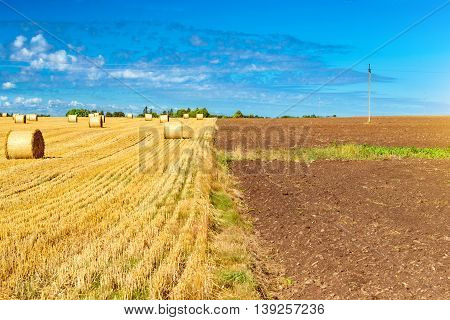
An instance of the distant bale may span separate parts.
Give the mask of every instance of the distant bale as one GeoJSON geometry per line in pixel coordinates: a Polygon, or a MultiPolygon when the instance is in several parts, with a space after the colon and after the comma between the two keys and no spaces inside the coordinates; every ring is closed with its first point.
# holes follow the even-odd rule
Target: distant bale
{"type": "Polygon", "coordinates": [[[7,159],[32,159],[43,158],[45,149],[45,144],[43,136],[40,130],[35,130],[33,131],[9,131],[6,137],[5,144],[5,155],[7,159]]]}
{"type": "Polygon", "coordinates": [[[38,117],[37,114],[27,114],[26,116],[26,120],[29,121],[38,121],[38,117]]]}
{"type": "Polygon", "coordinates": [[[190,114],[187,113],[183,114],[183,119],[189,119],[189,115],[190,114]]]}
{"type": "Polygon", "coordinates": [[[68,122],[71,123],[77,123],[78,119],[78,116],[76,115],[68,115],[68,122]]]}
{"type": "Polygon", "coordinates": [[[7,113],[2,113],[2,117],[7,117],[8,116],[7,113]]]}
{"type": "Polygon", "coordinates": [[[197,115],[196,113],[196,119],[199,120],[203,120],[204,116],[202,113],[198,113],[197,115]]]}
{"type": "Polygon", "coordinates": [[[106,115],[101,115],[103,123],[106,123],[106,115]]]}
{"type": "Polygon", "coordinates": [[[185,139],[192,138],[193,134],[193,130],[189,127],[180,122],[169,122],[164,124],[164,138],[167,139],[185,139]]]}
{"type": "Polygon", "coordinates": [[[128,118],[132,119],[133,118],[133,114],[131,113],[129,113],[125,116],[128,118]]]}
{"type": "Polygon", "coordinates": [[[26,123],[26,121],[27,119],[25,115],[17,114],[16,114],[14,118],[14,122],[17,123],[26,123]]]}
{"type": "Polygon", "coordinates": [[[164,115],[160,115],[160,123],[170,122],[169,121],[169,115],[165,114],[166,115],[162,114],[164,115]]]}
{"type": "Polygon", "coordinates": [[[90,117],[89,120],[89,127],[92,128],[102,128],[103,126],[103,120],[102,116],[98,116],[96,117],[90,117]]]}
{"type": "Polygon", "coordinates": [[[145,115],[144,118],[145,116],[145,121],[152,121],[152,114],[145,114],[145,115]]]}

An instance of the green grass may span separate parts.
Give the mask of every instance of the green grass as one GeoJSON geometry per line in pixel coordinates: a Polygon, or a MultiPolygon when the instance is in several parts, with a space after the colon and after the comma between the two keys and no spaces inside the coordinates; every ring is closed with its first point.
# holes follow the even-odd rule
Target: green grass
{"type": "Polygon", "coordinates": [[[245,271],[239,270],[224,270],[219,273],[219,278],[222,280],[222,284],[226,286],[230,286],[236,283],[239,284],[249,284],[253,285],[254,280],[250,273],[245,271]]]}
{"type": "Polygon", "coordinates": [[[260,159],[269,161],[272,160],[281,160],[302,161],[309,162],[317,160],[373,160],[396,159],[450,159],[450,147],[444,148],[429,148],[407,147],[392,147],[350,144],[345,144],[341,145],[332,145],[324,147],[312,147],[289,149],[255,150],[244,152],[238,150],[233,152],[222,152],[219,157],[228,163],[232,160],[255,160],[260,159]]]}
{"type": "Polygon", "coordinates": [[[223,192],[214,191],[210,193],[210,200],[214,207],[219,210],[220,214],[219,218],[219,222],[222,226],[241,225],[243,224],[243,220],[240,215],[235,209],[235,206],[232,199],[229,195],[223,192]]]}

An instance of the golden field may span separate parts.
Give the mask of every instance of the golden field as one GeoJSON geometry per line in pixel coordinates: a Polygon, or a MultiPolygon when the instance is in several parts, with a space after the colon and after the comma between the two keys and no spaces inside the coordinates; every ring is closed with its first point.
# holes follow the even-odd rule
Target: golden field
{"type": "Polygon", "coordinates": [[[28,130],[39,128],[44,136],[46,145],[45,158],[32,160],[6,160],[3,142],[0,148],[0,299],[175,299],[210,298],[214,285],[212,279],[212,263],[208,254],[208,229],[213,210],[209,199],[214,173],[214,153],[212,147],[215,119],[195,120],[183,120],[195,129],[194,139],[164,140],[162,134],[162,126],[157,118],[147,122],[142,119],[108,118],[104,128],[89,128],[87,118],[79,118],[79,123],[68,123],[66,118],[43,118],[27,124],[14,124],[11,118],[0,118],[0,141],[4,141],[8,130],[28,130]]]}

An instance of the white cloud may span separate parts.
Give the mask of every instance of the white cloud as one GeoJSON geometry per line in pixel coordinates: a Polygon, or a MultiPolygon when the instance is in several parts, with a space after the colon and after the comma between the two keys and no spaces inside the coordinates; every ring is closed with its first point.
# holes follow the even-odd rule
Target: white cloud
{"type": "Polygon", "coordinates": [[[30,44],[32,51],[37,53],[41,52],[45,52],[49,50],[50,49],[50,45],[48,44],[46,40],[42,35],[43,34],[39,34],[31,38],[30,43],[30,44]]]}
{"type": "Polygon", "coordinates": [[[19,105],[32,105],[34,106],[40,104],[42,101],[42,99],[37,97],[29,98],[25,98],[21,96],[18,96],[13,100],[14,104],[19,105]]]}
{"type": "Polygon", "coordinates": [[[184,70],[177,68],[173,68],[173,69],[162,72],[145,71],[132,69],[128,69],[113,71],[109,73],[115,78],[132,79],[141,79],[148,80],[155,85],[169,84],[172,83],[179,84],[187,82],[199,82],[204,80],[208,77],[203,74],[189,74],[189,70],[184,70]]]}
{"type": "Polygon", "coordinates": [[[45,38],[41,33],[35,36],[27,43],[25,36],[18,35],[12,46],[12,51],[10,55],[10,59],[16,61],[27,62],[31,65],[25,69],[39,70],[46,69],[54,71],[67,71],[72,73],[77,72],[87,74],[89,79],[94,80],[99,79],[98,68],[92,66],[93,63],[97,66],[104,66],[104,58],[100,55],[97,57],[89,58],[85,58],[82,56],[77,56],[70,54],[65,50],[51,51],[51,47],[45,38]]]}
{"type": "Polygon", "coordinates": [[[7,101],[8,99],[8,97],[6,96],[0,96],[0,101],[7,101]]]}
{"type": "Polygon", "coordinates": [[[71,107],[84,107],[85,105],[86,104],[76,101],[77,100],[72,100],[68,105],[71,107]]]}
{"type": "Polygon", "coordinates": [[[16,87],[16,85],[14,83],[10,82],[5,82],[2,84],[2,88],[5,90],[11,89],[16,87]]]}
{"type": "Polygon", "coordinates": [[[13,43],[13,46],[16,48],[22,48],[24,44],[27,39],[27,38],[21,35],[17,36],[13,43]]]}

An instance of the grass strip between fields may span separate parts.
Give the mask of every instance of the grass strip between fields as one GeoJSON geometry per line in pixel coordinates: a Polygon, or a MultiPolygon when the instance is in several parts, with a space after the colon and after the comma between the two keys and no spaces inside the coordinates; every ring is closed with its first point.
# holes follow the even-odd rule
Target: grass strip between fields
{"type": "Polygon", "coordinates": [[[221,151],[219,154],[219,162],[226,165],[231,161],[248,160],[263,160],[267,161],[276,160],[295,161],[312,162],[318,160],[374,160],[397,159],[450,159],[450,147],[444,148],[429,148],[407,147],[393,147],[349,144],[344,144],[342,145],[332,145],[324,147],[310,147],[283,149],[259,149],[247,151],[242,151],[240,148],[233,151],[221,151]]]}
{"type": "Polygon", "coordinates": [[[256,280],[252,268],[253,263],[250,248],[252,236],[252,223],[242,216],[239,207],[238,201],[234,193],[234,182],[229,174],[226,166],[219,163],[217,173],[217,178],[213,184],[210,193],[210,201],[214,209],[215,214],[212,223],[212,236],[210,250],[211,256],[214,260],[214,268],[213,275],[215,284],[218,288],[215,290],[215,299],[259,299],[261,298],[259,285],[256,280]]]}

